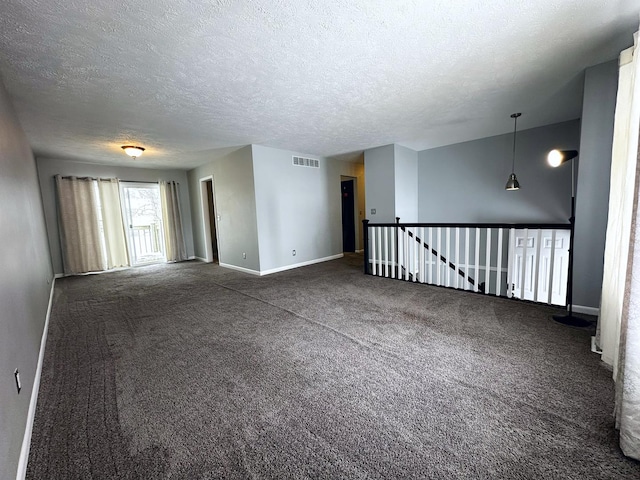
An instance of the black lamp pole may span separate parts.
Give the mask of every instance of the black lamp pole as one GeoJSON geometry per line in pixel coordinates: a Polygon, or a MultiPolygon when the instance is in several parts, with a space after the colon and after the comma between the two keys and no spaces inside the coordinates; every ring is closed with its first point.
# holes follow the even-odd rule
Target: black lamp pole
{"type": "Polygon", "coordinates": [[[571,326],[580,327],[585,327],[592,324],[587,320],[573,315],[573,280],[574,258],[575,213],[575,192],[576,188],[575,171],[575,164],[578,153],[576,150],[566,151],[553,150],[548,157],[549,162],[553,167],[557,167],[566,161],[571,161],[571,211],[569,220],[570,224],[569,265],[568,263],[568,277],[566,301],[569,308],[567,315],[553,315],[552,317],[556,322],[571,326]],[[554,152],[557,152],[553,158],[554,152]]]}

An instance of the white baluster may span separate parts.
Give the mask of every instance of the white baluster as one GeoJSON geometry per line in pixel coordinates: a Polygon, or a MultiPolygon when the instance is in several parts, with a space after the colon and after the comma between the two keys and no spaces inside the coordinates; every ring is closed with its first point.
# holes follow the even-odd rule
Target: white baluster
{"type": "Polygon", "coordinates": [[[396,246],[395,243],[396,243],[395,239],[396,235],[395,234],[397,230],[397,227],[390,227],[393,229],[391,235],[391,250],[390,248],[391,256],[391,278],[395,278],[396,265],[395,250],[396,246]]]}
{"type": "Polygon", "coordinates": [[[376,270],[377,266],[376,261],[376,227],[372,227],[374,228],[371,228],[371,248],[372,256],[371,254],[372,266],[372,275],[376,276],[376,270]]]}
{"type": "Polygon", "coordinates": [[[384,227],[384,275],[385,277],[389,277],[389,244],[388,233],[389,227],[384,227]]]}
{"type": "Polygon", "coordinates": [[[378,253],[379,251],[378,260],[378,274],[379,276],[383,276],[382,258],[382,234],[381,227],[377,227],[377,231],[378,253]]]}
{"type": "Polygon", "coordinates": [[[418,272],[423,268],[416,268],[418,264],[418,227],[415,227],[413,231],[413,259],[411,263],[413,266],[413,281],[416,282],[418,281],[418,272]]]}
{"type": "Polygon", "coordinates": [[[541,248],[541,238],[542,230],[537,228],[536,243],[536,250],[534,263],[535,267],[534,280],[534,296],[533,301],[536,302],[538,301],[539,271],[540,264],[541,254],[540,256],[541,248]]]}
{"type": "Polygon", "coordinates": [[[425,270],[426,270],[424,257],[425,249],[424,244],[425,240],[424,233],[424,227],[420,227],[419,232],[420,230],[420,235],[421,243],[419,247],[419,258],[420,272],[419,270],[420,278],[420,282],[425,284],[425,270]]]}
{"type": "Polygon", "coordinates": [[[450,247],[451,243],[450,234],[450,227],[446,227],[446,259],[445,263],[446,279],[446,286],[449,287],[451,286],[451,270],[449,266],[451,255],[450,247]]]}
{"type": "Polygon", "coordinates": [[[469,267],[470,259],[469,253],[470,247],[470,230],[467,226],[465,229],[465,245],[464,268],[464,277],[463,281],[464,289],[466,290],[470,289],[470,285],[468,280],[470,271],[469,267]]]}
{"type": "Polygon", "coordinates": [[[441,284],[441,274],[442,270],[441,265],[442,247],[441,242],[441,228],[437,226],[436,232],[437,230],[437,254],[438,254],[436,258],[437,272],[437,285],[440,286],[441,284]]]}
{"type": "Polygon", "coordinates": [[[491,257],[491,228],[487,228],[486,231],[487,232],[486,237],[486,243],[485,266],[485,294],[488,294],[490,289],[490,279],[491,257]]]}
{"type": "Polygon", "coordinates": [[[459,267],[459,263],[460,241],[460,231],[459,227],[456,227],[455,232],[455,253],[453,261],[455,267],[454,271],[455,285],[454,285],[456,289],[460,288],[459,285],[459,279],[460,277],[458,273],[459,267]]]}
{"type": "Polygon", "coordinates": [[[499,227],[498,231],[497,260],[496,290],[496,296],[501,296],[502,278],[502,268],[503,246],[503,229],[499,227]]]}
{"type": "Polygon", "coordinates": [[[429,238],[428,245],[429,243],[428,258],[429,263],[428,282],[429,284],[433,284],[433,252],[432,254],[433,246],[433,231],[432,227],[429,227],[429,238]]]}
{"type": "Polygon", "coordinates": [[[516,265],[515,256],[515,252],[516,232],[515,228],[511,228],[509,232],[509,236],[508,265],[507,280],[508,284],[507,289],[507,295],[510,299],[514,295],[513,291],[515,286],[515,276],[517,275],[515,265],[516,265]]]}
{"type": "Polygon", "coordinates": [[[477,292],[479,291],[479,268],[480,246],[480,229],[476,227],[475,248],[475,264],[474,287],[474,291],[477,292]]]}
{"type": "Polygon", "coordinates": [[[549,270],[548,293],[548,299],[547,303],[552,304],[553,283],[554,275],[554,264],[556,241],[556,229],[552,230],[551,242],[550,263],[549,270]]]}
{"type": "Polygon", "coordinates": [[[523,299],[525,298],[526,284],[526,270],[527,258],[528,236],[528,230],[526,227],[524,230],[524,243],[523,248],[522,263],[520,287],[520,298],[523,299]]]}

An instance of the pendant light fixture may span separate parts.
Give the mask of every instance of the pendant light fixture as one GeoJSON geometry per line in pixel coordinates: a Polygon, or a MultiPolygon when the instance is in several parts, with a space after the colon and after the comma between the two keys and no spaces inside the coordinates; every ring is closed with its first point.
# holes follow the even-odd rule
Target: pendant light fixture
{"type": "Polygon", "coordinates": [[[141,155],[145,150],[145,148],[137,146],[127,145],[121,147],[125,152],[128,155],[135,159],[141,155]]]}
{"type": "Polygon", "coordinates": [[[510,116],[514,119],[513,149],[512,168],[512,172],[506,184],[505,189],[509,191],[519,190],[520,186],[515,173],[515,167],[516,145],[517,122],[517,118],[521,116],[521,113],[515,113],[510,116]]]}

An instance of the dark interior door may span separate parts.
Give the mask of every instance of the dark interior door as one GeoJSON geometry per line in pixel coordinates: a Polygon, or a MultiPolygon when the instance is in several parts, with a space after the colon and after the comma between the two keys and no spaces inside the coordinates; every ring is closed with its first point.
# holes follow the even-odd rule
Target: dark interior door
{"type": "Polygon", "coordinates": [[[342,205],[342,221],[343,243],[343,252],[355,252],[355,224],[354,211],[355,207],[354,192],[354,180],[341,181],[342,205]]]}
{"type": "Polygon", "coordinates": [[[216,233],[216,220],[214,212],[213,181],[206,181],[208,201],[210,225],[211,243],[213,255],[213,261],[217,263],[219,259],[218,254],[218,247],[216,233]]]}

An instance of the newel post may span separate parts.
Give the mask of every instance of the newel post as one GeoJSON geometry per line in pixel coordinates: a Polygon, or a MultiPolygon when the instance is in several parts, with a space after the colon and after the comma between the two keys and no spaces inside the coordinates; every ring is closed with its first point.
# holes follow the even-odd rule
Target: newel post
{"type": "Polygon", "coordinates": [[[395,217],[396,219],[395,236],[395,254],[396,266],[392,268],[396,268],[396,278],[400,279],[401,271],[400,267],[399,250],[399,231],[400,217],[395,217]]]}
{"type": "Polygon", "coordinates": [[[370,274],[369,267],[369,226],[368,228],[369,220],[367,219],[363,219],[363,245],[364,253],[363,251],[364,259],[364,274],[370,274]]]}

